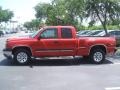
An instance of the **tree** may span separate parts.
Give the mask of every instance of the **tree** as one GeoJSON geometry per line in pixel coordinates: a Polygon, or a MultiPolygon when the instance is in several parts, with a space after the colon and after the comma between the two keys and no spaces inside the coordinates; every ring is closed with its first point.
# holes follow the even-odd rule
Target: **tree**
{"type": "Polygon", "coordinates": [[[13,16],[14,15],[13,12],[7,9],[3,10],[0,6],[0,23],[3,22],[8,22],[13,16]]]}
{"type": "Polygon", "coordinates": [[[25,22],[24,24],[24,28],[25,27],[29,30],[33,29],[31,30],[35,29],[34,30],[38,29],[41,22],[39,19],[34,19],[29,22],[25,22]]]}
{"type": "Polygon", "coordinates": [[[37,4],[36,8],[35,6],[36,16],[37,18],[41,18],[46,20],[46,24],[51,25],[72,25],[76,26],[78,25],[78,21],[80,20],[78,20],[81,16],[81,12],[83,9],[83,5],[85,5],[81,3],[83,3],[83,0],[68,0],[70,1],[66,0],[53,0],[52,3],[53,4],[43,4],[45,3],[41,4],[42,3],[37,4]]]}
{"type": "Polygon", "coordinates": [[[65,0],[66,4],[65,4],[67,11],[69,15],[72,20],[73,22],[73,20],[76,21],[79,19],[82,23],[83,17],[83,15],[85,4],[84,0],[65,0]]]}
{"type": "Polygon", "coordinates": [[[60,9],[61,5],[59,4],[60,7],[58,7],[55,3],[53,6],[53,2],[51,6],[51,4],[42,3],[40,3],[35,6],[36,16],[35,14],[36,18],[39,18],[46,21],[44,22],[49,25],[57,25],[61,23],[59,21],[63,18],[60,17],[63,12],[60,11],[63,10],[61,7],[60,9]],[[61,14],[58,13],[60,12],[61,14]]]}
{"type": "Polygon", "coordinates": [[[40,3],[35,6],[36,15],[35,13],[36,18],[43,19],[47,18],[47,9],[49,8],[50,4],[44,3],[40,3]]]}
{"type": "Polygon", "coordinates": [[[48,14],[46,15],[48,16],[47,19],[46,23],[48,24],[57,25],[64,25],[69,24],[68,21],[69,20],[66,12],[65,4],[64,0],[55,0],[51,3],[53,4],[47,9],[48,14]]]}
{"type": "Polygon", "coordinates": [[[36,5],[35,9],[36,13],[36,18],[40,18],[40,19],[44,20],[47,25],[72,25],[76,27],[78,27],[82,26],[82,22],[87,18],[88,19],[89,17],[90,23],[89,21],[89,26],[93,26],[96,23],[101,22],[101,24],[103,27],[107,35],[107,24],[112,21],[112,23],[116,24],[120,24],[120,5],[119,0],[53,0],[51,4],[40,3],[36,5]],[[116,21],[117,20],[119,21],[116,21]]]}
{"type": "Polygon", "coordinates": [[[26,22],[22,25],[29,30],[31,27],[30,22],[26,22]]]}
{"type": "Polygon", "coordinates": [[[3,10],[3,22],[8,22],[13,16],[13,12],[8,10],[3,10]]]}
{"type": "Polygon", "coordinates": [[[100,21],[107,35],[107,22],[110,20],[114,21],[115,19],[119,19],[120,17],[120,7],[119,0],[86,0],[85,5],[86,3],[85,12],[86,17],[91,19],[92,24],[94,24],[96,22],[100,21]]]}

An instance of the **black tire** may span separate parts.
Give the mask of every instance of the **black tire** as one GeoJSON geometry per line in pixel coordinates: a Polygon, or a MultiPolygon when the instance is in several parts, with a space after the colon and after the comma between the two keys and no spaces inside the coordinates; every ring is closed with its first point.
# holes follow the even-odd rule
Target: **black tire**
{"type": "Polygon", "coordinates": [[[15,52],[14,53],[14,58],[13,58],[16,63],[22,65],[28,64],[31,60],[31,56],[29,52],[27,50],[23,49],[19,49],[15,52]],[[23,56],[22,57],[22,55],[23,55],[23,56]]]}
{"type": "Polygon", "coordinates": [[[99,49],[93,49],[90,53],[89,59],[92,63],[97,64],[102,64],[105,60],[105,52],[103,50],[99,49]]]}

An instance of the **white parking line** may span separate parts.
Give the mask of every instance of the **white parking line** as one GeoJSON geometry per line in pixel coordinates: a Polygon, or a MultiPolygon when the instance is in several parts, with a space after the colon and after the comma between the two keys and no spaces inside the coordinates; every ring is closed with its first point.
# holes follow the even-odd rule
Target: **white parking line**
{"type": "Polygon", "coordinates": [[[112,64],[119,65],[120,63],[114,63],[112,64]]]}
{"type": "Polygon", "coordinates": [[[114,62],[108,65],[111,65],[109,66],[114,65],[120,65],[120,63],[118,62],[114,62]]]}
{"type": "Polygon", "coordinates": [[[120,87],[107,87],[109,88],[105,88],[105,90],[120,90],[120,87]]]}

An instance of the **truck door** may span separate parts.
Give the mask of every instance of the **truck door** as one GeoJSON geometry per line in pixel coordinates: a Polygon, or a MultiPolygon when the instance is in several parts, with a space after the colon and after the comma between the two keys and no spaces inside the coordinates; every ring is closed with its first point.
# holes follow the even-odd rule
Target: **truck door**
{"type": "Polygon", "coordinates": [[[59,39],[58,34],[58,29],[56,28],[48,28],[44,30],[40,35],[40,40],[38,42],[36,53],[37,56],[59,56],[59,42],[58,37],[59,39]]]}
{"type": "Polygon", "coordinates": [[[77,40],[76,37],[74,37],[75,32],[74,34],[71,28],[61,28],[60,33],[61,31],[61,38],[59,39],[60,47],[59,45],[60,51],[60,55],[63,56],[69,56],[73,55],[73,57],[76,53],[77,44],[77,40]]]}

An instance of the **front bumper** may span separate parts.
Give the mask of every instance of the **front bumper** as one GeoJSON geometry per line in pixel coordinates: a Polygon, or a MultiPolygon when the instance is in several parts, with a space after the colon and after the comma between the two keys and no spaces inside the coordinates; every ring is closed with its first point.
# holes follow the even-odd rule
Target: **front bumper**
{"type": "Polygon", "coordinates": [[[3,49],[3,55],[7,58],[12,58],[13,57],[12,53],[12,49],[3,49]]]}

